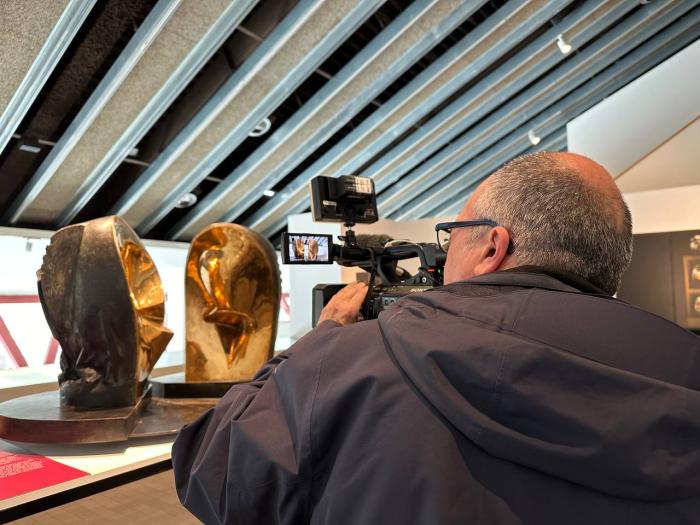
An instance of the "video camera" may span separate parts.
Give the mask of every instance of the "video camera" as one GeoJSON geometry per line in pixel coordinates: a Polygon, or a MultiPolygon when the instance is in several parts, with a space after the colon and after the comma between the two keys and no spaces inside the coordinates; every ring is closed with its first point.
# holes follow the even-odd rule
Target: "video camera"
{"type": "MultiPolygon", "coordinates": [[[[338,236],[342,244],[334,244],[332,236],[309,233],[285,233],[282,237],[282,261],[286,264],[329,264],[336,263],[344,266],[361,268],[369,273],[369,289],[361,312],[363,319],[375,319],[382,310],[409,293],[421,292],[442,284],[446,256],[435,243],[416,243],[408,241],[397,241],[386,235],[356,235],[352,227],[359,223],[369,224],[378,221],[378,216],[374,183],[370,178],[354,176],[342,176],[337,178],[318,176],[310,181],[310,188],[313,219],[318,222],[343,222],[347,229],[344,236],[338,236]],[[414,276],[397,265],[398,261],[418,257],[420,265],[418,271],[414,276]]],[[[323,308],[334,294],[346,285],[340,284],[319,284],[314,287],[312,296],[313,322],[314,327],[323,308]]]]}

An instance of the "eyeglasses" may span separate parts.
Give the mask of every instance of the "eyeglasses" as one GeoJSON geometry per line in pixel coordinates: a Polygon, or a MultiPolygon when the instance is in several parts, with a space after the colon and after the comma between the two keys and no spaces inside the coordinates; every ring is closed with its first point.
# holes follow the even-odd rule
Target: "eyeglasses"
{"type": "MultiPolygon", "coordinates": [[[[437,235],[437,239],[438,245],[443,252],[447,253],[449,248],[451,231],[454,228],[480,226],[486,226],[495,227],[499,225],[495,222],[488,219],[480,219],[482,220],[462,221],[450,222],[437,224],[435,228],[437,235]]],[[[509,247],[509,252],[512,251],[512,243],[509,247]]]]}

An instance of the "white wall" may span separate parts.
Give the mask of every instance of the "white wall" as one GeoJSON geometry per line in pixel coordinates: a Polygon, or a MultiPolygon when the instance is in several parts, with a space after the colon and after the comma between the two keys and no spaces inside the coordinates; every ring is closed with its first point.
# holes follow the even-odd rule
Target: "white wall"
{"type": "Polygon", "coordinates": [[[568,150],[589,156],[607,168],[615,178],[631,211],[634,234],[700,229],[700,90],[700,40],[689,46],[567,124],[568,150]]]}
{"type": "Polygon", "coordinates": [[[633,233],[640,234],[690,230],[700,228],[700,185],[689,186],[623,194],[631,212],[633,224],[633,233]]]}
{"type": "Polygon", "coordinates": [[[157,363],[158,367],[184,363],[185,339],[185,269],[189,245],[185,243],[177,243],[179,246],[165,247],[148,240],[142,240],[155,264],[161,278],[166,297],[165,306],[165,324],[174,334],[166,350],[157,363]]]}
{"type": "MultiPolygon", "coordinates": [[[[36,272],[41,266],[46,247],[53,232],[10,228],[0,228],[0,295],[37,295],[36,272]]],[[[184,270],[188,247],[187,243],[172,243],[144,240],[145,244],[158,269],[166,295],[166,316],[165,325],[175,333],[157,367],[184,363],[184,339],[185,331],[184,308],[184,270]]],[[[43,365],[50,339],[50,332],[39,303],[0,305],[0,313],[14,339],[31,367],[43,365]]],[[[0,347],[0,370],[11,366],[4,349],[0,347]]],[[[57,368],[58,359],[53,367],[57,368]]]]}
{"type": "Polygon", "coordinates": [[[617,185],[623,193],[700,184],[700,117],[691,124],[672,137],[620,175],[616,180],[617,185]]]}
{"type": "Polygon", "coordinates": [[[604,166],[615,176],[621,174],[659,145],[697,118],[700,113],[700,42],[698,40],[567,124],[568,151],[590,156],[604,166]]]}

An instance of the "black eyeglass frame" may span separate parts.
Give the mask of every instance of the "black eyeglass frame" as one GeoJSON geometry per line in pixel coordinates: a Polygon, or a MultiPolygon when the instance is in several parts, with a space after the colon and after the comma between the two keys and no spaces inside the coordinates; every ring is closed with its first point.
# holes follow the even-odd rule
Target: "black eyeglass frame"
{"type": "MultiPolygon", "coordinates": [[[[439,235],[440,231],[443,231],[450,234],[453,228],[480,226],[486,226],[495,227],[499,225],[495,221],[488,219],[480,219],[478,220],[449,222],[436,224],[435,228],[438,247],[446,254],[448,250],[443,248],[439,235]]],[[[514,247],[511,239],[509,243],[508,250],[509,254],[513,252],[514,247]]]]}

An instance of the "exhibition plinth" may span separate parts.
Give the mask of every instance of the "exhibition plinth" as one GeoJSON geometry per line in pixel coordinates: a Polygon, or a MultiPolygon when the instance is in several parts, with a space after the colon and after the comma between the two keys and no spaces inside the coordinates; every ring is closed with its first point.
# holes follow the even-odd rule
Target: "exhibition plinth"
{"type": "Polygon", "coordinates": [[[28,395],[0,403],[0,438],[19,442],[80,444],[124,441],[134,437],[148,437],[174,435],[183,426],[191,422],[208,409],[215,405],[218,399],[200,397],[196,399],[165,399],[152,395],[150,390],[139,401],[137,405],[118,408],[82,410],[60,404],[60,392],[57,391],[28,395]]]}
{"type": "Polygon", "coordinates": [[[155,396],[166,399],[177,398],[190,398],[194,399],[205,398],[219,398],[226,394],[233,385],[240,383],[240,381],[186,381],[185,372],[162,376],[155,378],[151,378],[150,382],[153,394],[155,396]]]}

